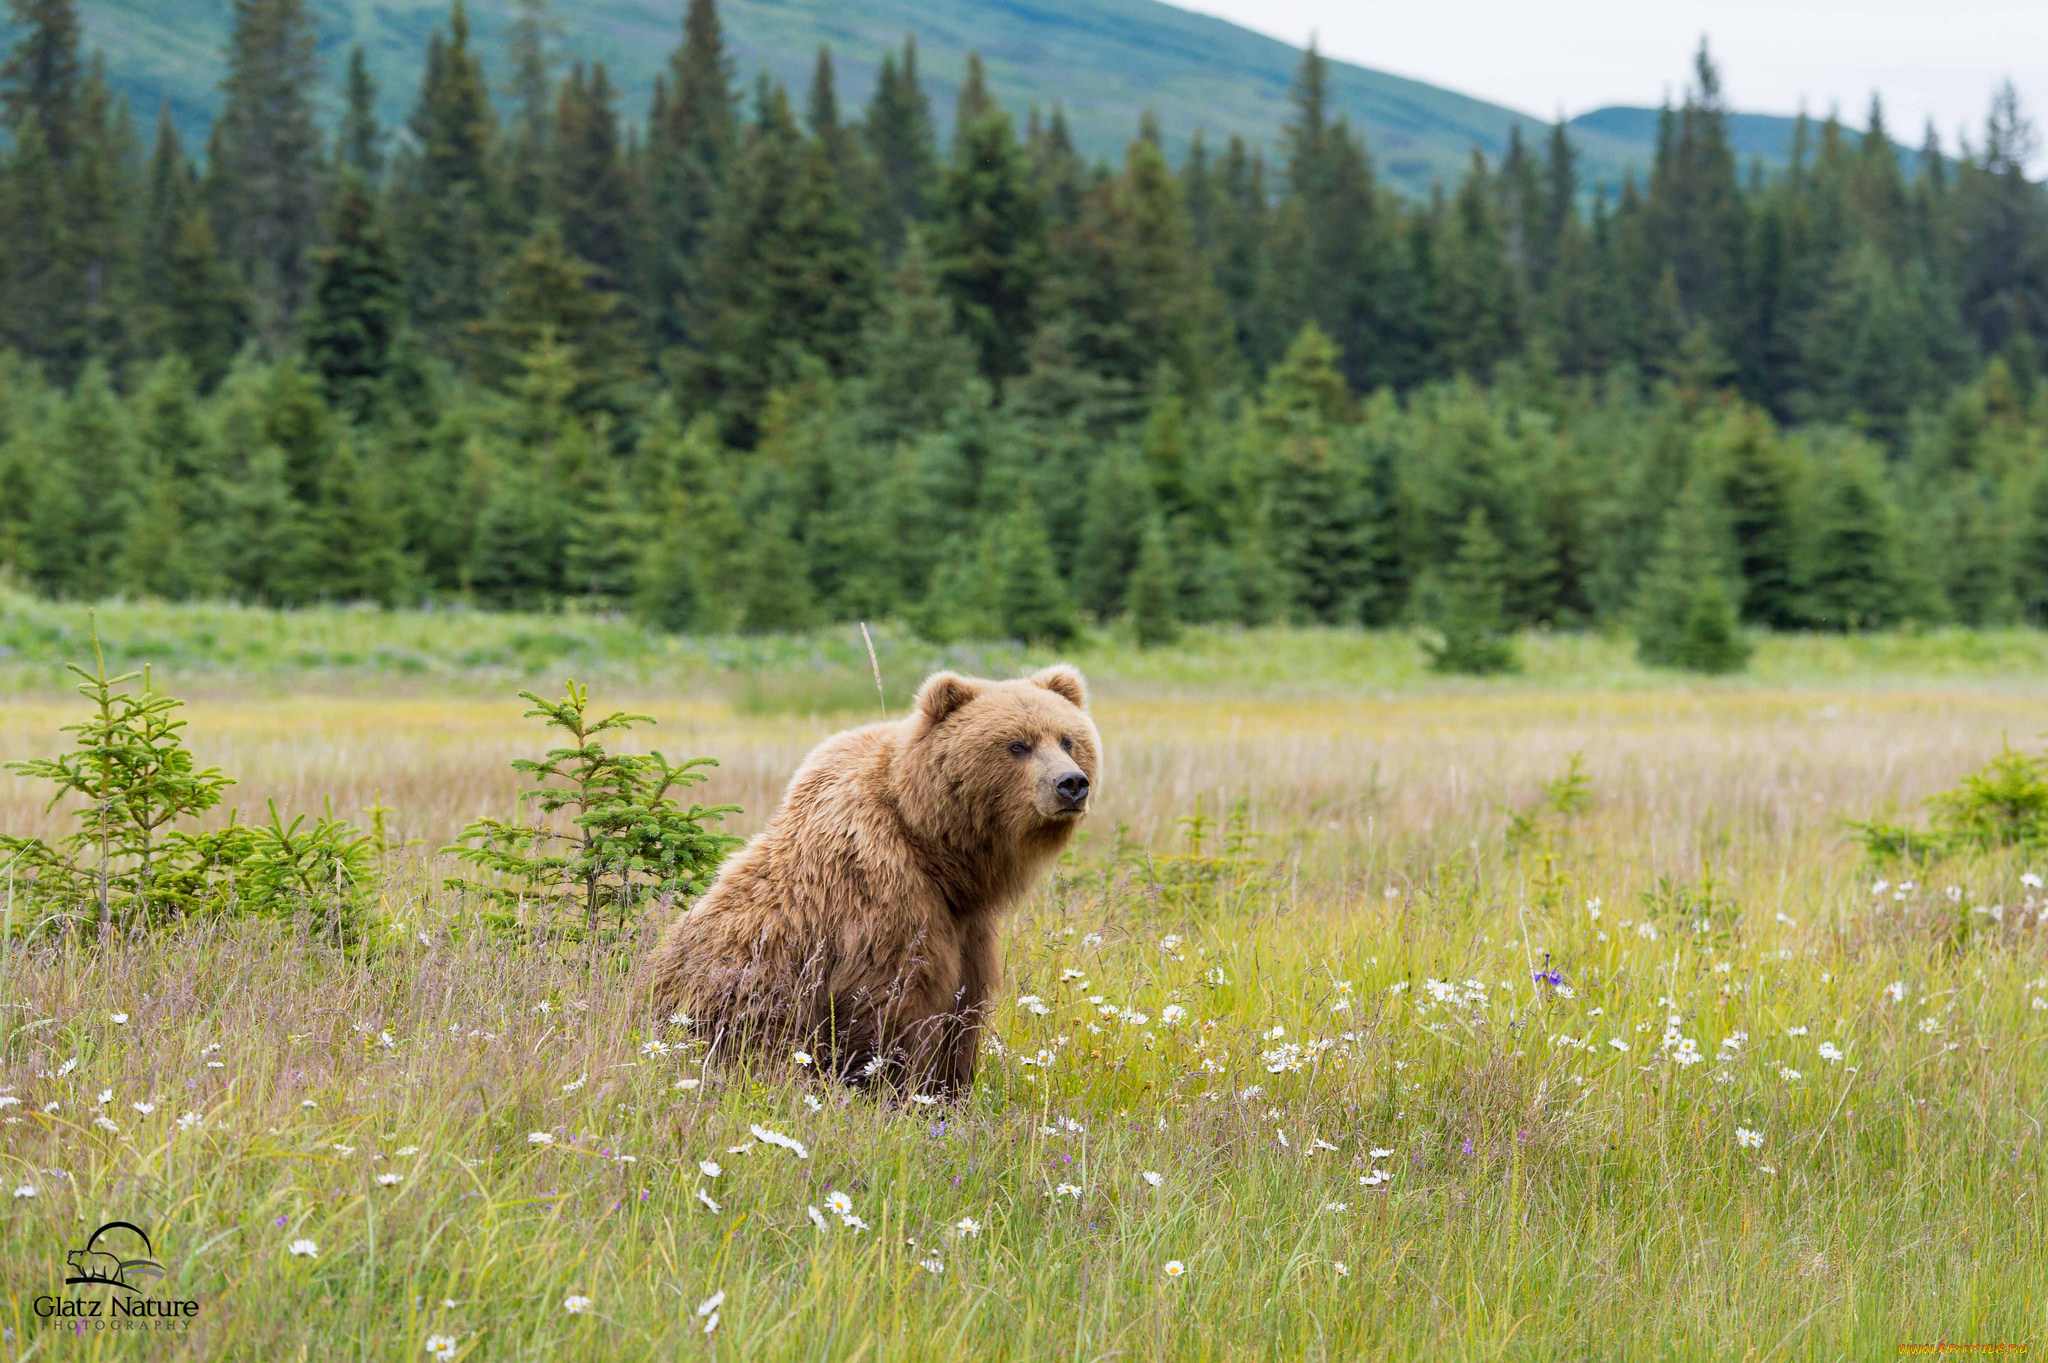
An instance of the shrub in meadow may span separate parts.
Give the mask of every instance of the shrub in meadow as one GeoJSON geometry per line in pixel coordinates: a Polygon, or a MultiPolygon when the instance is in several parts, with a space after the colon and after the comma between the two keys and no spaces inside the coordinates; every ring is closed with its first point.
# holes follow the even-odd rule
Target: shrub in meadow
{"type": "Polygon", "coordinates": [[[2030,849],[2048,848],[2048,757],[2015,751],[2009,745],[1985,767],[1963,777],[1953,789],[1937,793],[1928,800],[1932,815],[1929,827],[1918,829],[1885,820],[1849,821],[1870,857],[1877,860],[1928,859],[1939,856],[2015,848],[2030,849]]]}
{"type": "Polygon", "coordinates": [[[184,703],[155,689],[149,669],[109,676],[96,634],[93,671],[71,664],[93,713],[62,731],[76,735],[72,753],[8,764],[16,774],[49,780],[56,788],[47,807],[72,799],[78,828],[56,841],[0,834],[0,873],[43,916],[66,918],[89,909],[101,930],[151,928],[200,912],[288,918],[309,911],[323,932],[336,941],[351,937],[378,875],[371,839],[327,811],[308,828],[303,814],[286,825],[272,801],[268,825],[244,826],[232,814],[226,828],[199,830],[177,827],[216,807],[232,780],[213,767],[200,767],[183,741],[184,720],[174,717],[184,703]]]}

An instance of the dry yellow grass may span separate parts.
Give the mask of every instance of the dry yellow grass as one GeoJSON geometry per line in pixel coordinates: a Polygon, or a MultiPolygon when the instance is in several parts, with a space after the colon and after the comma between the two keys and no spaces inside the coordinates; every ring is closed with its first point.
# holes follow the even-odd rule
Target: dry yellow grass
{"type": "MultiPolygon", "coordinates": [[[[1908,891],[1875,882],[1841,820],[1915,802],[2048,726],[2044,677],[1928,667],[1853,678],[1783,653],[1776,680],[1699,685],[1592,673],[1490,687],[1409,679],[1288,686],[1160,663],[1094,667],[1109,765],[1087,843],[1018,919],[993,1053],[972,1101],[953,1111],[887,1104],[803,1083],[792,1065],[698,1087],[689,1035],[639,1018],[617,963],[494,945],[419,848],[394,863],[381,905],[406,934],[367,956],[333,953],[280,924],[203,924],[164,941],[14,944],[0,969],[0,1198],[0,1328],[15,1356],[420,1357],[431,1342],[465,1358],[1097,1358],[1868,1358],[1935,1341],[2040,1345],[2048,1325],[2048,1236],[2040,1126],[2048,1083],[2048,906],[2011,857],[1944,866],[1908,891]],[[202,1315],[176,1340],[73,1333],[34,1314],[73,1241],[113,1215],[147,1221],[202,1315]],[[1521,849],[1502,831],[1580,753],[1595,804],[1521,849]],[[1260,839],[1252,855],[1190,862],[1182,819],[1244,803],[1260,839]],[[1643,893],[1708,873],[1737,917],[1705,934],[1643,893]],[[805,1142],[803,1160],[748,1135],[757,1123],[805,1142]],[[1529,981],[1547,958],[1570,993],[1529,981]]],[[[378,797],[428,850],[512,798],[510,759],[536,746],[509,684],[336,675],[292,680],[200,673],[160,679],[188,698],[193,749],[240,779],[231,802],[354,813],[378,797]]],[[[650,746],[722,761],[702,797],[746,806],[738,831],[757,828],[801,754],[861,712],[744,714],[719,687],[621,672],[595,678],[595,701],[655,714],[650,746]]],[[[0,707],[0,760],[50,752],[78,703],[32,677],[0,707]]],[[[0,776],[0,829],[56,831],[26,782],[0,776]]]]}

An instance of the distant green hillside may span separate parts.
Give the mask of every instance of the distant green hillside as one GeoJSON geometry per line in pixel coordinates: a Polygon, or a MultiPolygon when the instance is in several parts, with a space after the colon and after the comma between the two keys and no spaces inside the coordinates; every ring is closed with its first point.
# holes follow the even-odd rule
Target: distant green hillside
{"type": "MultiPolygon", "coordinates": [[[[865,101],[881,54],[915,31],[931,95],[944,124],[970,49],[982,52],[999,95],[1017,111],[1063,104],[1083,149],[1107,157],[1120,153],[1145,109],[1157,110],[1169,139],[1182,146],[1199,128],[1213,140],[1237,133],[1267,145],[1285,120],[1299,50],[1233,25],[1150,0],[728,0],[721,6],[743,84],[764,67],[796,89],[804,86],[820,43],[834,49],[844,100],[865,101]]],[[[146,121],[166,99],[197,151],[215,106],[232,0],[82,0],[89,44],[104,49],[113,79],[146,121]]],[[[1537,137],[1543,125],[1523,114],[1415,81],[1338,63],[1333,69],[1333,90],[1342,109],[1365,130],[1379,168],[1399,187],[1419,194],[1440,178],[1460,174],[1473,146],[1497,155],[1514,125],[1537,137]]],[[[449,0],[311,0],[326,68],[338,79],[350,45],[364,43],[383,90],[384,112],[393,125],[402,120],[417,87],[429,33],[448,18],[449,0]]],[[[584,0],[558,4],[566,54],[604,61],[623,88],[625,116],[643,119],[653,78],[680,36],[683,0],[584,0]]],[[[1642,161],[1646,144],[1588,128],[1579,139],[1589,176],[1616,179],[1625,163],[1642,161]]],[[[481,49],[499,77],[514,0],[471,0],[470,13],[481,49]]]]}

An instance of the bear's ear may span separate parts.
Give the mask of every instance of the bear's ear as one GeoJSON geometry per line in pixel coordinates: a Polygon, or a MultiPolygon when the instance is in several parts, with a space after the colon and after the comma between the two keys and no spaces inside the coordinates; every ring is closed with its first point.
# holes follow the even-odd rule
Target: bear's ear
{"type": "Polygon", "coordinates": [[[971,681],[950,671],[940,671],[927,678],[916,695],[915,710],[930,723],[938,723],[975,698],[979,691],[971,681]]]}
{"type": "Polygon", "coordinates": [[[1033,683],[1065,698],[1077,707],[1085,709],[1087,705],[1087,695],[1085,683],[1079,671],[1070,664],[1062,663],[1045,668],[1029,678],[1033,683]]]}

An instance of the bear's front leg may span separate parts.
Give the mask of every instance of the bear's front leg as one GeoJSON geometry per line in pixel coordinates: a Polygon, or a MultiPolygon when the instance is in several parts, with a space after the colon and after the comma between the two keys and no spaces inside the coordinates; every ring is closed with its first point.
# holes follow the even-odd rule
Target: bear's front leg
{"type": "Polygon", "coordinates": [[[998,928],[994,921],[984,918],[971,922],[963,936],[960,982],[949,1024],[941,1087],[949,1097],[964,1098],[970,1091],[978,1062],[982,1028],[992,1008],[992,996],[1000,975],[998,928]]]}

